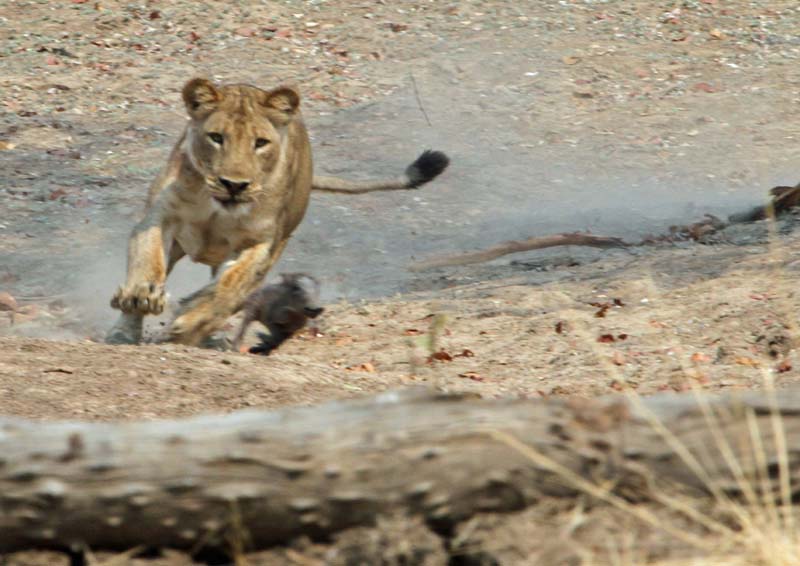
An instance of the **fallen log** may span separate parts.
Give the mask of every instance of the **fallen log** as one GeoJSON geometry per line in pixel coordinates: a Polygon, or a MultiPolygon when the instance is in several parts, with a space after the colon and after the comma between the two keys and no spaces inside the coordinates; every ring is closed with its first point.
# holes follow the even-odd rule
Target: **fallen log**
{"type": "Polygon", "coordinates": [[[584,246],[600,248],[624,248],[629,246],[621,238],[601,236],[584,233],[576,232],[529,238],[521,241],[507,241],[487,249],[478,251],[439,257],[415,263],[410,267],[411,271],[420,271],[439,267],[463,265],[488,261],[505,255],[538,249],[560,246],[584,246]]]}
{"type": "Polygon", "coordinates": [[[762,393],[701,397],[667,394],[640,399],[622,396],[598,400],[490,400],[413,391],[387,393],[370,399],[268,412],[249,411],[177,421],[126,423],[35,422],[9,418],[0,419],[0,550],[92,548],[122,550],[140,546],[197,550],[202,547],[226,547],[234,537],[247,549],[265,548],[299,536],[324,537],[348,527],[373,524],[379,517],[397,512],[421,516],[435,533],[448,534],[457,525],[480,512],[509,512],[533,506],[545,496],[576,498],[586,491],[570,475],[586,482],[605,482],[628,501],[643,501],[675,490],[701,497],[742,494],[741,478],[760,478],[751,488],[775,490],[799,484],[800,466],[787,467],[782,454],[800,452],[800,390],[781,390],[779,402],[762,393]],[[784,450],[777,449],[774,415],[782,416],[784,450]],[[729,453],[736,455],[739,468],[730,466],[729,453]],[[752,430],[759,430],[764,439],[754,442],[752,430]],[[731,441],[723,448],[720,435],[731,441]],[[756,445],[763,453],[753,458],[756,445]]]}
{"type": "Polygon", "coordinates": [[[771,198],[768,204],[755,207],[748,211],[730,215],[728,220],[732,223],[744,223],[762,220],[772,217],[778,217],[787,212],[792,208],[800,205],[800,183],[794,186],[776,186],[770,189],[771,198]]]}

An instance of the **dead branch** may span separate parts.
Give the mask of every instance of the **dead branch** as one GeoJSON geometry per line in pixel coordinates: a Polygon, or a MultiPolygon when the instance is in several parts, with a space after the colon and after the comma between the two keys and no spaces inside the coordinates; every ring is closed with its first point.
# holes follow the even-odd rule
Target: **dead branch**
{"type": "Polygon", "coordinates": [[[534,237],[520,241],[508,241],[484,250],[434,258],[419,262],[411,266],[411,271],[420,271],[438,267],[463,265],[488,261],[510,254],[533,250],[559,246],[586,246],[600,248],[624,248],[630,246],[620,238],[601,236],[576,232],[539,237],[534,237]]]}
{"type": "Polygon", "coordinates": [[[640,246],[691,240],[703,242],[708,237],[734,223],[747,223],[781,216],[793,208],[800,205],[800,183],[794,186],[777,186],[770,189],[771,198],[769,203],[741,213],[730,215],[727,223],[707,213],[701,221],[686,225],[671,226],[667,234],[645,236],[639,243],[625,243],[622,239],[615,237],[594,236],[590,234],[572,233],[530,238],[522,241],[508,241],[484,250],[434,258],[416,263],[410,267],[410,271],[420,271],[439,267],[463,265],[488,261],[509,254],[557,246],[571,245],[588,246],[602,248],[614,248],[640,246]]]}

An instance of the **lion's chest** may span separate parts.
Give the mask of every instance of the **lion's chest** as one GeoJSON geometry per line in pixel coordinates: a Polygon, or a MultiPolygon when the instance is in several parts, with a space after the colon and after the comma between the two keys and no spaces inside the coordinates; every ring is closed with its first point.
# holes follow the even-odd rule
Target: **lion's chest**
{"type": "Polygon", "coordinates": [[[240,211],[212,210],[202,214],[197,213],[183,216],[177,223],[175,239],[187,255],[196,262],[214,266],[234,258],[241,251],[258,243],[267,241],[269,236],[269,227],[245,214],[240,211]]]}

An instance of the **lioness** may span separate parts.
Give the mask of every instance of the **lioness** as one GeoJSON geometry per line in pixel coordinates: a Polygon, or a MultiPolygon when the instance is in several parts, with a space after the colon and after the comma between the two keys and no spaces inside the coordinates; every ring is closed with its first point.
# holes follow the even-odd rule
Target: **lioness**
{"type": "Polygon", "coordinates": [[[115,292],[110,306],[123,312],[107,336],[108,343],[138,343],[141,339],[144,315],[161,313],[165,305],[165,280],[177,261],[187,255],[194,261],[211,266],[213,282],[184,300],[168,332],[173,342],[197,345],[223,325],[227,318],[241,308],[246,297],[257,287],[281,253],[305,213],[311,190],[351,193],[415,188],[437,177],[448,165],[448,158],[441,152],[424,152],[399,179],[356,183],[332,177],[313,177],[311,150],[308,136],[299,111],[300,97],[296,90],[285,85],[269,91],[242,84],[218,86],[200,77],[185,84],[182,95],[190,121],[170,154],[168,162],[149,188],[144,218],[135,226],[129,241],[126,283],[115,292]]]}

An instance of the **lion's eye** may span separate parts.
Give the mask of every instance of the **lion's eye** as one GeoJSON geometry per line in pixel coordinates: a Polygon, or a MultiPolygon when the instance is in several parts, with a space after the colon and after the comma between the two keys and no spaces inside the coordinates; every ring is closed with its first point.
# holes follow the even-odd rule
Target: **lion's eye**
{"type": "Polygon", "coordinates": [[[222,146],[224,139],[222,135],[222,134],[214,132],[207,134],[209,139],[214,143],[222,146]]]}
{"type": "Polygon", "coordinates": [[[259,138],[255,140],[255,146],[256,148],[260,148],[266,146],[269,142],[269,140],[263,138],[259,138]]]}

